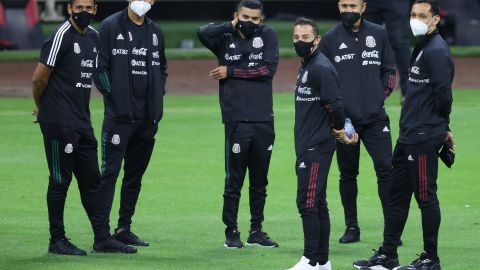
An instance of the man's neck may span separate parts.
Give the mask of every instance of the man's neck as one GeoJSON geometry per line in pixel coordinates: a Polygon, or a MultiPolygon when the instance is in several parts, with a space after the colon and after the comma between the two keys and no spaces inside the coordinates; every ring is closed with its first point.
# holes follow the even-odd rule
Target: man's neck
{"type": "Polygon", "coordinates": [[[137,25],[141,25],[143,24],[145,20],[145,16],[140,17],[131,10],[129,6],[128,11],[128,16],[131,21],[135,24],[137,25]]]}

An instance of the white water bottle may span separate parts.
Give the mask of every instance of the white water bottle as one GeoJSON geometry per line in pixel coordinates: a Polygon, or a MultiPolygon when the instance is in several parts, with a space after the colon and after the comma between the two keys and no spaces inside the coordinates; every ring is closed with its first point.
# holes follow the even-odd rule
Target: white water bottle
{"type": "Polygon", "coordinates": [[[354,126],[349,118],[346,118],[344,127],[345,133],[349,139],[352,139],[352,137],[355,132],[354,126]]]}

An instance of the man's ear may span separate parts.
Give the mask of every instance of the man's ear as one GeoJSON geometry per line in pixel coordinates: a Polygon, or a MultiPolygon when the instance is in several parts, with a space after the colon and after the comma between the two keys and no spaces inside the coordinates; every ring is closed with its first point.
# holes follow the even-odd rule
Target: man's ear
{"type": "Polygon", "coordinates": [[[96,15],[97,9],[97,5],[94,6],[93,15],[96,15]]]}
{"type": "Polygon", "coordinates": [[[321,36],[319,34],[315,39],[315,41],[316,45],[320,44],[321,40],[321,36]]]}
{"type": "Polygon", "coordinates": [[[363,2],[362,7],[360,13],[362,16],[365,11],[367,7],[367,3],[365,2],[363,2]]]}
{"type": "Polygon", "coordinates": [[[72,7],[69,2],[67,5],[67,11],[70,16],[71,16],[73,12],[72,7]]]}
{"type": "Polygon", "coordinates": [[[233,13],[233,19],[238,19],[238,12],[237,11],[233,13]]]}

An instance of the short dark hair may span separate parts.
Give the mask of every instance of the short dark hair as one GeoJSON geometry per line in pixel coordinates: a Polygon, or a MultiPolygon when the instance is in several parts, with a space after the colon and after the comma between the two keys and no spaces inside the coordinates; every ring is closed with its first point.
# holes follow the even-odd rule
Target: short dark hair
{"type": "Polygon", "coordinates": [[[237,10],[239,10],[243,7],[251,9],[255,9],[263,11],[263,5],[261,1],[259,0],[241,0],[237,5],[237,10]]]}
{"type": "MultiPolygon", "coordinates": [[[[69,0],[69,4],[72,6],[74,4],[75,0],[69,0]]],[[[93,4],[96,5],[96,0],[93,0],[93,4]]]]}
{"type": "Polygon", "coordinates": [[[294,24],[294,28],[295,27],[299,25],[301,26],[310,25],[313,29],[314,34],[317,36],[320,34],[318,26],[314,20],[304,17],[299,17],[301,18],[297,18],[294,24]]]}
{"type": "Polygon", "coordinates": [[[439,6],[436,0],[415,0],[413,4],[413,5],[418,4],[420,4],[425,3],[430,4],[430,11],[434,17],[440,14],[440,11],[439,6]]]}

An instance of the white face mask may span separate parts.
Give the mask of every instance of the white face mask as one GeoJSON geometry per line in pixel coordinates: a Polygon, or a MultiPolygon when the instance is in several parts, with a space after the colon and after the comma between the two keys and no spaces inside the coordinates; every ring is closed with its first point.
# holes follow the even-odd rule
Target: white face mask
{"type": "Polygon", "coordinates": [[[412,32],[415,37],[425,35],[428,31],[429,25],[418,19],[412,19],[411,21],[410,19],[410,24],[412,32]]]}
{"type": "Polygon", "coordinates": [[[151,8],[151,4],[142,0],[139,0],[131,2],[130,7],[134,13],[138,15],[140,17],[144,16],[151,8]]]}

